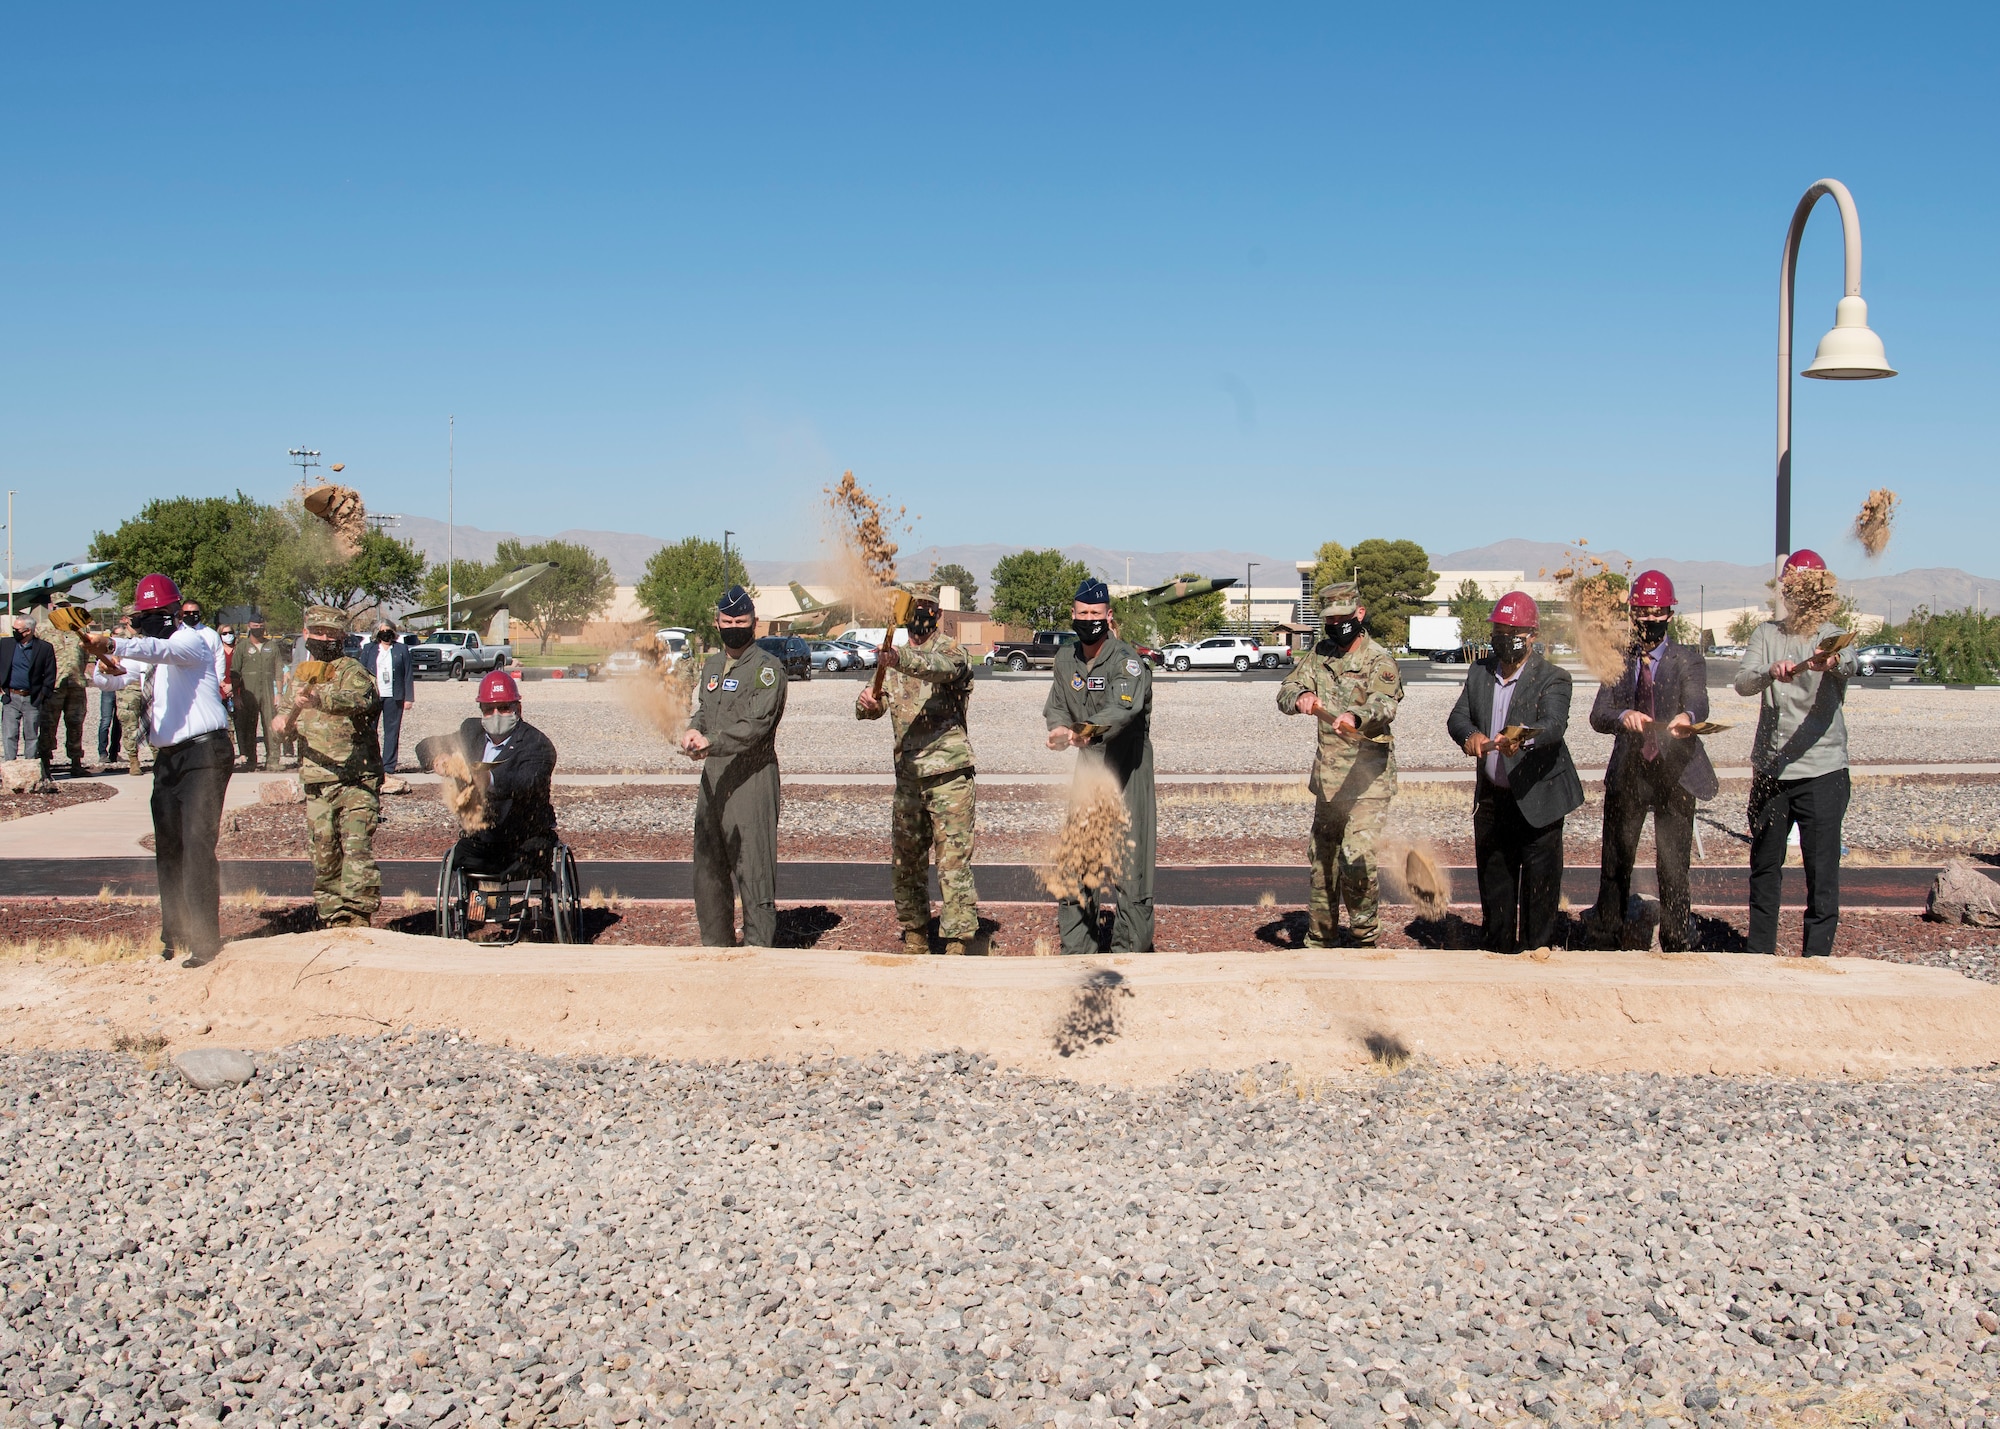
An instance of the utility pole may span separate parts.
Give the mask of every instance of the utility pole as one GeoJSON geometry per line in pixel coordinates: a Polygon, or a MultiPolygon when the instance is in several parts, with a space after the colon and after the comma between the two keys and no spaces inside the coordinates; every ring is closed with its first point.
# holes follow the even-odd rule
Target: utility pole
{"type": "Polygon", "coordinates": [[[1258,563],[1246,562],[1244,634],[1248,635],[1251,631],[1253,610],[1252,601],[1252,573],[1258,563]]]}
{"type": "Polygon", "coordinates": [[[14,612],[14,589],[13,554],[14,540],[13,503],[16,492],[10,489],[7,494],[7,568],[6,572],[7,584],[7,607],[10,620],[14,612]]]}
{"type": "Polygon", "coordinates": [[[1698,585],[1698,615],[1697,644],[1703,644],[1705,640],[1705,585],[1698,585]]]}
{"type": "Polygon", "coordinates": [[[455,516],[455,413],[448,416],[448,521],[447,544],[447,610],[443,629],[450,629],[454,627],[453,610],[455,595],[453,579],[454,574],[455,516]]]}
{"type": "Polygon", "coordinates": [[[725,593],[730,583],[729,546],[730,539],[735,533],[725,528],[722,555],[722,586],[725,593]]]}

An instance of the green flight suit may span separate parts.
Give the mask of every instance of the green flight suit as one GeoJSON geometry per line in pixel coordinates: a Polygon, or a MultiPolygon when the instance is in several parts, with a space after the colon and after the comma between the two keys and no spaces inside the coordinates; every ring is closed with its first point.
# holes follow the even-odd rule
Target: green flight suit
{"type": "Polygon", "coordinates": [[[85,747],[84,731],[89,702],[87,664],[79,635],[55,627],[45,615],[38,623],[36,633],[54,646],[56,673],[55,686],[40,710],[37,754],[46,768],[53,760],[58,738],[58,723],[62,723],[66,756],[73,773],[81,771],[85,747]]]}
{"type": "MultiPolygon", "coordinates": [[[[1156,807],[1153,752],[1150,740],[1151,666],[1138,650],[1115,636],[1107,636],[1093,660],[1085,661],[1079,644],[1067,641],[1056,654],[1051,690],[1043,708],[1046,727],[1094,725],[1102,728],[1079,753],[1079,761],[1101,761],[1119,779],[1130,824],[1130,844],[1119,882],[1111,946],[1113,952],[1151,952],[1154,946],[1153,891],[1156,848],[1156,807]]],[[[1064,899],[1058,903],[1058,922],[1064,954],[1097,952],[1098,903],[1093,896],[1086,904],[1064,899]]]]}
{"type": "Polygon", "coordinates": [[[372,836],[380,821],[381,757],[373,721],[379,702],[375,679],[355,660],[344,655],[330,664],[325,680],[315,685],[318,703],[298,711],[297,731],[302,750],[300,776],[304,791],[315,880],[314,901],[320,920],[327,925],[367,924],[380,906],[380,872],[373,853],[372,836]]]}
{"type": "Polygon", "coordinates": [[[923,642],[896,649],[898,664],[884,675],[883,704],[871,713],[856,702],[856,717],[865,720],[889,715],[893,729],[896,785],[892,806],[892,862],[894,895],[899,924],[906,932],[929,933],[928,867],[935,844],[942,905],[939,933],[944,940],[969,941],[977,936],[978,914],[972,866],[975,849],[974,757],[967,727],[967,708],[974,684],[970,658],[962,646],[940,630],[923,642]]]}
{"type": "Polygon", "coordinates": [[[1332,947],[1337,943],[1339,902],[1348,905],[1351,936],[1358,944],[1373,945],[1379,935],[1379,896],[1376,845],[1398,783],[1391,726],[1404,692],[1398,667],[1388,651],[1363,634],[1343,656],[1326,646],[1303,655],[1281,687],[1276,701],[1284,714],[1295,714],[1300,696],[1315,693],[1326,714],[1318,723],[1318,745],[1308,786],[1316,796],[1310,851],[1312,880],[1307,947],[1332,947]],[[1342,713],[1352,713],[1359,725],[1356,738],[1336,733],[1333,721],[1342,713]]]}
{"type": "Polygon", "coordinates": [[[722,651],[708,656],[698,682],[698,707],[688,725],[709,740],[694,817],[693,858],[694,899],[701,938],[705,946],[735,945],[735,901],[742,900],[744,945],[769,947],[775,944],[777,929],[775,899],[777,827],[780,801],[780,772],[774,743],[787,700],[787,675],[779,659],[754,642],[737,657],[722,651]]]}
{"type": "Polygon", "coordinates": [[[242,635],[232,650],[232,667],[235,678],[234,723],[239,756],[254,766],[257,762],[256,746],[260,728],[264,744],[264,769],[279,770],[281,763],[278,746],[271,736],[271,723],[277,713],[277,689],[286,664],[286,647],[270,638],[254,646],[242,635]]]}

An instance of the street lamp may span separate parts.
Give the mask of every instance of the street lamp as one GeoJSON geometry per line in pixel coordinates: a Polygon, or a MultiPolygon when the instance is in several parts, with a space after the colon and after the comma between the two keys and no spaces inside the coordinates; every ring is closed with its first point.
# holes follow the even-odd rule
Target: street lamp
{"type": "Polygon", "coordinates": [[[1845,293],[1837,304],[1835,325],[1819,342],[1814,360],[1804,370],[1804,376],[1835,380],[1863,380],[1893,377],[1897,372],[1888,366],[1882,341],[1868,326],[1866,302],[1861,297],[1861,240],[1857,209],[1847,187],[1835,179],[1816,181],[1800,199],[1788,230],[1781,267],[1776,496],[1776,558],[1780,567],[1791,551],[1791,423],[1793,308],[1798,250],[1807,219],[1820,198],[1831,194],[1837,203],[1843,226],[1845,293]]]}
{"type": "Polygon", "coordinates": [[[1244,630],[1246,635],[1250,633],[1253,627],[1252,586],[1252,573],[1258,563],[1247,561],[1246,566],[1245,593],[1245,613],[1244,630]]]}

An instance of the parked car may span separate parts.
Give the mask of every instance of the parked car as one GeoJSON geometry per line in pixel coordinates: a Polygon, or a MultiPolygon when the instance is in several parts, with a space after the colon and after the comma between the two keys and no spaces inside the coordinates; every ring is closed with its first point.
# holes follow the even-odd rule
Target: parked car
{"type": "Polygon", "coordinates": [[[1056,655],[1063,645],[1077,641],[1077,635],[1071,630],[1039,630],[1034,632],[1032,640],[1025,642],[996,642],[993,648],[983,659],[990,666],[1003,664],[1017,672],[1033,667],[1052,666],[1056,655]]]}
{"type": "Polygon", "coordinates": [[[660,662],[668,670],[674,669],[691,648],[692,631],[682,627],[669,627],[657,631],[655,639],[660,651],[660,662]]]}
{"type": "Polygon", "coordinates": [[[506,668],[512,661],[511,644],[484,644],[476,632],[468,630],[441,630],[427,633],[422,641],[411,648],[410,662],[412,678],[418,679],[433,675],[462,681],[472,674],[482,674],[490,670],[506,668]]]}
{"type": "Polygon", "coordinates": [[[807,641],[811,661],[815,669],[829,673],[848,670],[855,667],[858,662],[854,652],[834,642],[823,640],[807,641]]]}
{"type": "Polygon", "coordinates": [[[1166,662],[1163,652],[1159,649],[1143,645],[1138,645],[1134,647],[1139,653],[1155,669],[1162,668],[1166,662]]]}
{"type": "Polygon", "coordinates": [[[1863,647],[1856,652],[1858,674],[1863,676],[1886,675],[1913,675],[1917,673],[1922,659],[1922,650],[1890,644],[1878,644],[1863,647]]]}
{"type": "Polygon", "coordinates": [[[858,638],[849,636],[833,640],[832,644],[853,654],[855,667],[872,670],[878,662],[878,651],[876,645],[858,638]]]}
{"type": "Polygon", "coordinates": [[[1231,635],[1211,636],[1198,642],[1169,644],[1162,652],[1166,666],[1181,673],[1196,668],[1233,668],[1241,673],[1256,665],[1273,668],[1290,661],[1290,651],[1277,647],[1263,647],[1255,637],[1231,635]]]}
{"type": "Polygon", "coordinates": [[[605,660],[600,668],[603,674],[610,676],[632,676],[644,673],[646,662],[637,651],[627,649],[612,652],[605,660]]]}
{"type": "Polygon", "coordinates": [[[1717,645],[1709,648],[1705,653],[1706,658],[1725,660],[1740,660],[1744,652],[1744,647],[1737,645],[1717,645]]]}
{"type": "Polygon", "coordinates": [[[810,681],[814,670],[814,661],[809,647],[803,638],[791,635],[761,637],[756,643],[781,661],[788,678],[810,681]]]}

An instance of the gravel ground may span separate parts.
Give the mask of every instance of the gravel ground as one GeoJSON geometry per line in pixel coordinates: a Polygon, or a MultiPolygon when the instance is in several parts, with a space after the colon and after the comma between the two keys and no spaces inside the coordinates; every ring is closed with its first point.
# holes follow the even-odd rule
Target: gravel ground
{"type": "Polygon", "coordinates": [[[1302,1084],[1280,1064],[1136,1093],[1009,1075],[970,1054],[716,1065],[542,1058],[430,1034],[301,1044],[264,1055],[248,1087],[203,1093],[119,1053],[33,1054],[0,1058],[0,1178],[8,1204],[0,1414],[10,1424],[355,1425],[863,1423],[1044,1424],[1609,1424],[1629,1429],[1862,1420],[1985,1429],[1999,1375],[2000,1236],[1989,1191],[1999,1170],[2000,1087],[1985,1073],[1853,1083],[1403,1070],[1302,1084]]]}
{"type": "Polygon", "coordinates": [[[65,779],[50,781],[47,792],[0,792],[0,822],[7,821],[110,798],[114,791],[109,785],[87,780],[65,779]]]}
{"type": "MultiPolygon", "coordinates": [[[[1167,773],[1305,772],[1312,755],[1313,721],[1278,714],[1276,681],[1167,677],[1157,680],[1154,732],[1157,767],[1167,773]]],[[[1847,703],[1851,755],[1858,762],[1971,762],[1992,760],[2000,743],[2000,693],[1902,688],[1851,690],[1847,703]]],[[[651,772],[692,769],[655,730],[631,713],[630,681],[534,683],[524,688],[525,716],[552,736],[568,772],[651,772]]],[[[888,769],[888,735],[883,725],[861,725],[851,717],[857,681],[823,679],[792,683],[780,740],[780,762],[791,772],[882,772],[888,769]]],[[[1040,711],[1048,690],[1044,679],[980,679],[971,706],[971,730],[981,767],[991,772],[1057,772],[1067,758],[1046,752],[1040,711]]],[[[1456,687],[1411,686],[1398,718],[1398,759],[1404,768],[1458,769],[1469,763],[1443,732],[1456,687]]],[[[419,738],[451,729],[473,709],[471,685],[425,683],[404,723],[405,761],[419,738]]],[[[1713,718],[1737,726],[1709,740],[1710,755],[1721,765],[1746,765],[1757,706],[1725,689],[1712,692],[1713,718]]],[[[1585,719],[1592,690],[1580,690],[1569,742],[1579,764],[1599,768],[1609,756],[1610,738],[1589,732],[1585,719]]]]}
{"type": "MultiPolygon", "coordinates": [[[[2000,776],[1861,776],[1857,776],[1845,830],[1853,856],[1889,859],[1959,854],[2000,856],[2000,776]]],[[[1166,785],[1159,787],[1159,861],[1166,864],[1229,863],[1294,864],[1304,859],[1313,799],[1302,783],[1166,785]]],[[[689,859],[695,793],[691,788],[631,785],[556,789],[560,829],[582,859],[689,859]]],[[[780,817],[780,858],[797,860],[867,860],[886,855],[889,824],[889,788],[792,785],[785,790],[780,817]]],[[[978,793],[979,858],[986,862],[1036,861],[1061,820],[1065,790],[1060,786],[986,784],[978,793]]],[[[1392,807],[1386,838],[1427,845],[1447,864],[1472,863],[1469,784],[1404,782],[1392,807]]],[[[438,858],[454,837],[455,825],[437,798],[422,785],[411,795],[385,799],[376,852],[383,858],[438,858]]],[[[224,815],[223,857],[305,857],[307,850],[304,817],[297,807],[254,805],[224,815]]],[[[1747,861],[1747,780],[1730,780],[1700,814],[1704,864],[1741,865],[1747,861]]],[[[1596,863],[1602,824],[1601,779],[1585,784],[1587,803],[1566,824],[1566,860],[1573,865],[1596,863]]],[[[1639,861],[1652,859],[1650,826],[1639,861]]]]}

